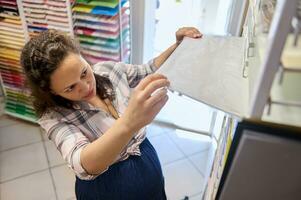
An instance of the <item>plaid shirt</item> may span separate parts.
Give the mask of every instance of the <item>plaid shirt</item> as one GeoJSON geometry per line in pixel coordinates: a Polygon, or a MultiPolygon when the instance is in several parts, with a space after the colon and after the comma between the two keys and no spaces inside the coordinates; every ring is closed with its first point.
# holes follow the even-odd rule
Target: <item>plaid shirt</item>
{"type": "MultiPolygon", "coordinates": [[[[96,178],[98,175],[89,175],[82,166],[80,160],[81,152],[85,146],[102,136],[114,124],[115,120],[113,117],[106,112],[98,108],[94,107],[86,102],[82,102],[74,104],[73,109],[59,108],[46,113],[37,121],[45,131],[49,139],[53,141],[57,148],[68,165],[80,179],[89,180],[96,178]]],[[[95,73],[108,77],[111,81],[115,90],[116,96],[115,100],[112,102],[120,117],[125,110],[129,100],[131,91],[131,88],[135,87],[142,79],[156,70],[151,61],[147,64],[141,65],[133,65],[108,61],[109,62],[97,63],[93,68],[95,73]]],[[[146,128],[144,127],[136,133],[126,147],[117,157],[114,163],[127,159],[131,155],[140,155],[140,151],[139,146],[146,137],[146,128]]]]}

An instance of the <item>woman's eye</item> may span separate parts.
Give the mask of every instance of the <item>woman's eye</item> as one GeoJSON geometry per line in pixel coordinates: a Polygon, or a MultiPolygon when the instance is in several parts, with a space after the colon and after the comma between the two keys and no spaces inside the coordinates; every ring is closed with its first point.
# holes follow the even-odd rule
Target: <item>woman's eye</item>
{"type": "Polygon", "coordinates": [[[81,78],[82,76],[82,78],[86,76],[87,74],[87,68],[82,74],[81,78]]]}
{"type": "Polygon", "coordinates": [[[72,91],[74,88],[74,86],[70,86],[69,88],[64,91],[67,92],[67,93],[72,91]]]}

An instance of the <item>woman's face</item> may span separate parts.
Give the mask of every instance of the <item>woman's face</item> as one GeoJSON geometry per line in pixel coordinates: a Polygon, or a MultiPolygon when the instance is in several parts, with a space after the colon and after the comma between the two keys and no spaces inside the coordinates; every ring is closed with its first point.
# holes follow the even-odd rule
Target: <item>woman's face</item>
{"type": "Polygon", "coordinates": [[[73,101],[87,101],[96,95],[96,84],[94,75],[90,66],[79,54],[69,53],[59,66],[53,73],[50,77],[51,84],[50,85],[51,89],[54,94],[59,95],[64,98],[73,101]]]}

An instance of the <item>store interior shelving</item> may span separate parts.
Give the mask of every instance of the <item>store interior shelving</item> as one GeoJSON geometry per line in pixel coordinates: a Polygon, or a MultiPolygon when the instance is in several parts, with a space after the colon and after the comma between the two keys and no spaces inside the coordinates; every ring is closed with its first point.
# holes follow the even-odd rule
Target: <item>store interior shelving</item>
{"type": "Polygon", "coordinates": [[[21,50],[27,39],[26,31],[24,31],[24,19],[22,15],[21,7],[18,1],[6,1],[0,3],[0,7],[1,11],[0,16],[0,67],[1,77],[3,82],[3,86],[5,95],[5,113],[24,119],[31,121],[35,121],[36,120],[34,111],[31,102],[31,96],[26,86],[24,74],[19,63],[21,50]]]}
{"type": "Polygon", "coordinates": [[[0,1],[0,65],[2,85],[4,90],[5,102],[5,113],[18,118],[33,122],[36,122],[36,116],[32,104],[32,97],[25,81],[25,76],[19,62],[22,48],[29,39],[35,36],[42,31],[50,29],[56,29],[64,32],[79,41],[82,55],[92,64],[102,61],[117,61],[130,62],[130,5],[128,0],[116,0],[96,1],[80,0],[76,1],[72,0],[18,0],[14,1],[0,1]]]}
{"type": "Polygon", "coordinates": [[[90,63],[94,64],[100,61],[105,61],[110,60],[118,62],[119,61],[129,62],[130,44],[130,26],[129,5],[127,1],[123,0],[120,2],[115,0],[113,1],[82,1],[76,1],[72,9],[73,11],[74,32],[79,40],[82,48],[82,53],[90,63]]]}
{"type": "MultiPolygon", "coordinates": [[[[249,72],[255,68],[263,74],[263,79],[258,83],[258,87],[262,87],[259,94],[266,97],[259,96],[260,101],[265,100],[264,106],[259,109],[261,114],[259,117],[253,116],[252,120],[279,124],[285,127],[293,127],[299,131],[301,127],[301,108],[300,104],[301,100],[301,87],[301,74],[299,71],[301,65],[300,58],[300,42],[294,42],[300,33],[296,34],[296,31],[291,27],[291,23],[286,23],[296,17],[295,14],[301,1],[287,1],[283,0],[275,1],[271,0],[269,1],[251,0],[246,10],[248,12],[242,36],[247,38],[247,44],[246,59],[247,63],[246,68],[249,72]],[[283,68],[290,69],[296,70],[283,70],[283,68]],[[266,65],[266,70],[261,69],[266,65]],[[268,15],[270,21],[266,20],[268,15]]],[[[219,129],[220,137],[217,141],[217,149],[207,184],[206,191],[203,198],[207,200],[215,199],[217,193],[220,188],[220,180],[225,177],[224,170],[229,154],[229,150],[236,131],[237,124],[245,120],[251,120],[245,117],[239,118],[233,118],[234,115],[224,114],[224,120],[222,128],[219,129]]],[[[248,77],[255,81],[257,77],[248,77]]],[[[253,73],[247,73],[248,76],[253,73]]],[[[257,99],[253,102],[259,102],[257,99]]]]}

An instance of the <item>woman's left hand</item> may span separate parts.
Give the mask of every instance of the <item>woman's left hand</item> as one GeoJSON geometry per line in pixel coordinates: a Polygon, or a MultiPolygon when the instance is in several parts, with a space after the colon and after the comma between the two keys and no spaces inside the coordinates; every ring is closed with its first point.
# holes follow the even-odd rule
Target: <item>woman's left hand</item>
{"type": "Polygon", "coordinates": [[[176,33],[176,43],[179,44],[181,43],[184,37],[199,38],[201,38],[203,35],[199,30],[193,27],[183,27],[179,29],[178,29],[176,33]]]}

